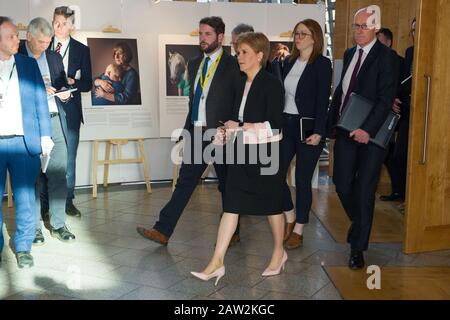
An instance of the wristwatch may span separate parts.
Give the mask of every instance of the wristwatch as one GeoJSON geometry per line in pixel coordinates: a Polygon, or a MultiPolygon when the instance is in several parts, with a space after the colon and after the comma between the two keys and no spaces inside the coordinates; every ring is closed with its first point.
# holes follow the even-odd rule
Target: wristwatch
{"type": "Polygon", "coordinates": [[[244,126],[244,122],[240,121],[239,123],[239,127],[243,127],[244,126]]]}

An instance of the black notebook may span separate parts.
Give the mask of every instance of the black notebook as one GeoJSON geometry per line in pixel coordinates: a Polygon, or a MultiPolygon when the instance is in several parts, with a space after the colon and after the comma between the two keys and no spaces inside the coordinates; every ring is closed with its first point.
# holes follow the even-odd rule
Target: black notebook
{"type": "Polygon", "coordinates": [[[369,115],[373,107],[373,103],[369,100],[361,96],[354,93],[351,93],[347,104],[344,109],[340,118],[336,126],[347,131],[351,132],[361,127],[369,115]]]}
{"type": "Polygon", "coordinates": [[[305,142],[307,138],[314,134],[315,118],[303,117],[301,118],[300,119],[300,138],[301,142],[305,142]]]}
{"type": "Polygon", "coordinates": [[[392,136],[395,131],[395,129],[400,118],[400,115],[392,111],[390,111],[390,112],[383,124],[378,131],[375,137],[370,139],[369,141],[383,148],[387,147],[392,136]]]}

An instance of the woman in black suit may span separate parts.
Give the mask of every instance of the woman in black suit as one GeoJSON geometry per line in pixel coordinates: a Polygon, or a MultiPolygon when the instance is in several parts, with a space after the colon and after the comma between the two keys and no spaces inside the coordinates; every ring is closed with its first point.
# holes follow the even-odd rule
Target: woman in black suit
{"type": "Polygon", "coordinates": [[[303,226],[308,223],[312,199],[311,183],[317,162],[323,149],[326,131],[326,122],[330,91],[332,70],[330,60],[322,55],[324,41],[322,29],[316,21],[308,19],[297,23],[294,29],[294,43],[292,54],[284,60],[282,68],[282,77],[285,95],[283,119],[283,139],[281,143],[281,152],[282,166],[286,174],[294,156],[296,156],[295,180],[296,186],[296,215],[289,187],[285,181],[284,185],[284,210],[287,222],[284,237],[287,249],[294,249],[303,244],[303,226]],[[313,118],[304,122],[310,121],[312,131],[306,131],[305,141],[301,141],[300,130],[300,118],[313,118]]]}
{"type": "Polygon", "coordinates": [[[284,217],[283,212],[283,183],[284,177],[280,169],[279,152],[279,142],[282,138],[280,130],[282,123],[283,93],[280,81],[261,67],[266,65],[269,53],[269,41],[264,34],[251,32],[240,35],[237,41],[238,47],[238,61],[241,69],[244,73],[240,83],[240,93],[235,104],[234,120],[227,121],[222,130],[216,136],[216,141],[228,137],[227,154],[234,149],[234,162],[228,165],[224,205],[224,213],[220,223],[214,255],[206,268],[202,273],[192,272],[194,276],[203,280],[217,278],[216,283],[225,274],[224,259],[229,243],[237,224],[239,214],[268,216],[274,241],[274,245],[271,261],[261,276],[270,276],[279,274],[287,259],[287,255],[283,248],[284,217]]]}

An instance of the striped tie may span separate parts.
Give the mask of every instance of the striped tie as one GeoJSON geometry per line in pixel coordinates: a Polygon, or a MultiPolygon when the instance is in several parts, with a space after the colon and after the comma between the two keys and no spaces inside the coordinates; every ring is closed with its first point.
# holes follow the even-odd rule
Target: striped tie
{"type": "Polygon", "coordinates": [[[55,52],[60,54],[61,46],[62,48],[62,44],[63,43],[59,42],[58,41],[57,46],[55,50],[55,52]]]}

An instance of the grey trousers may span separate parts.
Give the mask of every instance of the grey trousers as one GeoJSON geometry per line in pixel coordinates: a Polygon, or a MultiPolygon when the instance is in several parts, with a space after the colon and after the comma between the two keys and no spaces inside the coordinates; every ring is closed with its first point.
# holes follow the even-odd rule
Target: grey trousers
{"type": "Polygon", "coordinates": [[[41,218],[41,211],[40,194],[48,194],[50,218],[50,223],[53,229],[59,229],[65,225],[66,217],[65,206],[67,194],[66,176],[67,158],[67,150],[66,141],[62,130],[59,116],[51,118],[52,128],[52,139],[55,145],[50,155],[50,159],[46,173],[41,172],[37,180],[36,195],[36,225],[37,229],[41,229],[42,225],[41,218]]]}

